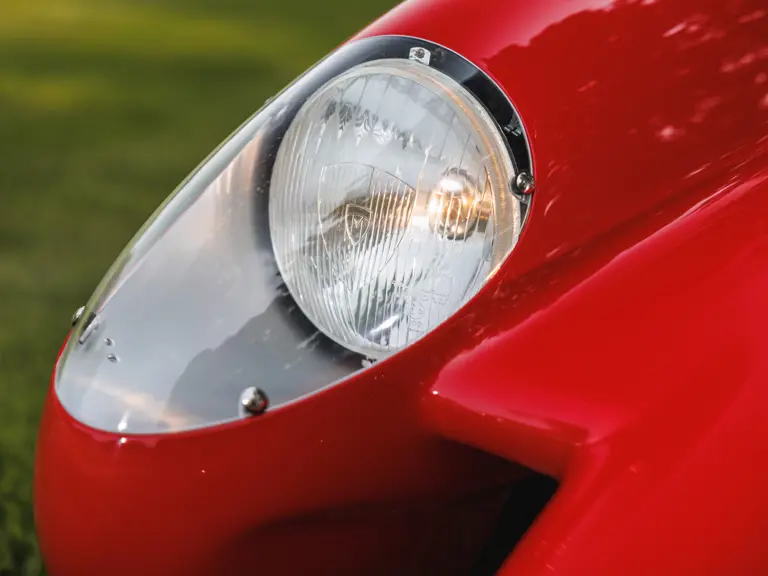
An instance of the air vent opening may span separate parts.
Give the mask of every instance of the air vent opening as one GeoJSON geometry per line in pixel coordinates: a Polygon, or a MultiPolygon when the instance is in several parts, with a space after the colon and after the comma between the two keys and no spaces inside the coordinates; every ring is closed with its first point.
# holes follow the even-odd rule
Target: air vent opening
{"type": "Polygon", "coordinates": [[[487,542],[469,576],[490,576],[495,575],[554,495],[559,485],[554,478],[532,472],[531,475],[519,481],[513,486],[496,522],[495,526],[487,542]]]}

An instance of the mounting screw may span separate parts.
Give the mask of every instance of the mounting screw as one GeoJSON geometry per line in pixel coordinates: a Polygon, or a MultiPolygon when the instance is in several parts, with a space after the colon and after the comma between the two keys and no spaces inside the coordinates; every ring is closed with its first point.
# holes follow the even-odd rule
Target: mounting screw
{"type": "Polygon", "coordinates": [[[240,402],[241,405],[246,414],[255,416],[262,414],[267,410],[269,403],[269,399],[264,391],[255,387],[250,387],[245,389],[241,395],[240,402]]]}
{"type": "Polygon", "coordinates": [[[89,339],[92,334],[98,330],[100,326],[100,322],[96,313],[91,312],[87,318],[82,321],[82,327],[80,335],[78,339],[78,344],[83,345],[89,339]]]}
{"type": "Polygon", "coordinates": [[[535,185],[533,177],[528,172],[520,172],[516,177],[513,183],[513,188],[518,194],[525,195],[529,195],[533,193],[535,189],[535,185]]]}
{"type": "Polygon", "coordinates": [[[426,65],[429,65],[431,57],[431,52],[422,47],[412,47],[409,52],[409,59],[414,60],[426,65]]]}
{"type": "Polygon", "coordinates": [[[72,326],[74,327],[80,319],[82,316],[85,309],[85,308],[86,307],[82,306],[76,310],[72,317],[72,326]]]}

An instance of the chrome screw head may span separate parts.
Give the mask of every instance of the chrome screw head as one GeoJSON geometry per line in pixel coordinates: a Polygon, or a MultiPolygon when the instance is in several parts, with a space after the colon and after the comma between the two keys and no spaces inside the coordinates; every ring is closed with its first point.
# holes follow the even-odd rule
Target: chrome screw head
{"type": "Polygon", "coordinates": [[[516,177],[514,181],[514,190],[520,194],[529,195],[533,193],[535,189],[535,185],[533,177],[529,173],[525,172],[520,172],[516,177]]]}
{"type": "Polygon", "coordinates": [[[242,407],[246,414],[251,415],[258,415],[262,414],[267,410],[269,403],[269,399],[264,391],[255,387],[249,387],[242,392],[240,402],[242,407]]]}

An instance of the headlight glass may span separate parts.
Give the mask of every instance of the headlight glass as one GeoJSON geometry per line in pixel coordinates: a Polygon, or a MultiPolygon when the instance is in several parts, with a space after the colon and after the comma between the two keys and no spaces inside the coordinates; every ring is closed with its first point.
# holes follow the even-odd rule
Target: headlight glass
{"type": "Polygon", "coordinates": [[[76,418],[95,428],[128,434],[186,430],[242,418],[242,394],[256,386],[267,392],[272,409],[290,403],[344,379],[368,365],[366,358],[383,358],[429,332],[475,294],[512,250],[520,233],[524,206],[509,189],[519,163],[526,169],[530,164],[522,128],[510,104],[494,84],[460,56],[413,38],[381,37],[350,43],[316,66],[248,121],[171,195],[125,249],[94,293],[75,329],[56,369],[55,390],[64,407],[76,418]],[[414,44],[432,51],[432,64],[408,61],[414,44]]]}
{"type": "Polygon", "coordinates": [[[269,216],[275,254],[285,282],[309,319],[336,342],[375,359],[400,349],[438,325],[475,293],[514,246],[521,228],[521,206],[508,187],[514,173],[506,145],[492,118],[469,92],[445,74],[417,62],[392,59],[363,64],[330,81],[309,99],[289,128],[278,153],[271,184],[269,216]]]}

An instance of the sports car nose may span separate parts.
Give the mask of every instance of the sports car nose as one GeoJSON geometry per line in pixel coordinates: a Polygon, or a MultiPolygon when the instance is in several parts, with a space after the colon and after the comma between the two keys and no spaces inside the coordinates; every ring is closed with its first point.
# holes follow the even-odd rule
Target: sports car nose
{"type": "Polygon", "coordinates": [[[407,378],[388,381],[370,378],[273,412],[196,430],[148,435],[130,435],[93,429],[69,414],[51,386],[40,427],[35,466],[35,518],[40,547],[49,573],[55,576],[154,575],[267,574],[454,573],[469,566],[482,547],[512,484],[524,475],[522,468],[462,445],[436,441],[419,423],[418,411],[405,409],[420,398],[407,378]],[[399,419],[381,408],[382,390],[390,391],[399,419]],[[445,542],[462,542],[462,546],[446,547],[445,542]]]}

